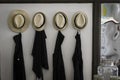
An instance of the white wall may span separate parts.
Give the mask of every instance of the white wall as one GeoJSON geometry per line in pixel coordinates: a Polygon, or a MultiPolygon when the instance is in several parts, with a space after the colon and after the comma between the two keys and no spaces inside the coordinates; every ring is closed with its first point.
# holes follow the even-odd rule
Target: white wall
{"type": "MultiPolygon", "coordinates": [[[[49,64],[49,69],[48,71],[44,70],[44,80],[52,80],[52,72],[53,68],[52,63],[52,57],[54,49],[57,34],[57,30],[55,30],[52,23],[52,19],[55,13],[59,11],[62,11],[66,13],[68,17],[69,23],[68,27],[63,31],[62,32],[65,36],[65,38],[62,47],[64,63],[65,63],[65,68],[66,76],[67,80],[73,80],[73,69],[72,58],[75,46],[75,40],[76,30],[73,29],[71,23],[71,19],[74,13],[78,11],[82,11],[86,13],[88,17],[88,23],[86,27],[82,30],[81,30],[82,48],[83,53],[84,69],[84,80],[89,80],[91,79],[92,53],[92,12],[92,4],[79,4],[75,3],[77,4],[0,4],[0,47],[1,73],[1,80],[14,80],[12,79],[13,71],[13,59],[14,47],[15,45],[12,38],[17,33],[12,32],[8,27],[7,22],[8,16],[11,11],[15,9],[24,9],[29,14],[31,19],[32,19],[32,17],[36,12],[41,11],[44,13],[45,13],[47,20],[46,28],[45,29],[47,36],[47,41],[46,39],[47,44],[47,48],[49,64]]],[[[33,59],[31,55],[33,45],[34,37],[34,31],[31,25],[31,23],[29,27],[22,35],[23,48],[25,64],[26,70],[27,80],[35,80],[35,76],[33,72],[32,71],[32,63],[33,59]]]]}

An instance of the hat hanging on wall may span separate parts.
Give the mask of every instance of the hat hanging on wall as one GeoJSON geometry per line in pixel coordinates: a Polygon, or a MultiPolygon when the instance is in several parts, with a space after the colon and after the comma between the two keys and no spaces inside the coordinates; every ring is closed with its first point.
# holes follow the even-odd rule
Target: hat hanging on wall
{"type": "Polygon", "coordinates": [[[74,14],[72,21],[73,27],[78,30],[81,29],[82,29],[86,26],[88,19],[87,20],[87,15],[85,13],[81,12],[78,12],[74,14]]]}
{"type": "Polygon", "coordinates": [[[53,22],[55,29],[60,30],[62,30],[66,28],[68,23],[68,19],[65,13],[61,12],[57,12],[54,17],[53,22]]]}
{"type": "Polygon", "coordinates": [[[39,79],[44,80],[43,71],[42,69],[44,68],[44,69],[48,70],[49,68],[47,54],[46,40],[47,38],[44,28],[46,20],[45,15],[41,12],[37,12],[33,17],[32,23],[33,21],[33,27],[35,30],[35,34],[33,46],[32,52],[33,60],[33,68],[32,66],[33,72],[34,72],[36,76],[36,80],[41,80],[39,79]]]}
{"type": "Polygon", "coordinates": [[[42,31],[44,28],[45,23],[46,19],[45,15],[43,14],[45,13],[39,12],[38,12],[34,15],[33,20],[33,28],[38,31],[42,31]]]}
{"type": "Polygon", "coordinates": [[[30,20],[29,15],[23,10],[14,10],[14,12],[13,10],[9,16],[8,21],[9,28],[14,32],[19,32],[17,33],[21,32],[20,33],[25,31],[29,26],[30,20]]]}

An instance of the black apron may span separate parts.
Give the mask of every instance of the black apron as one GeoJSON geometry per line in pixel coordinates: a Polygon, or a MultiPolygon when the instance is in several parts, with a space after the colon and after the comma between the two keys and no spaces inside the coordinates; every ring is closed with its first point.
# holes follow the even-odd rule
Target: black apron
{"type": "Polygon", "coordinates": [[[72,58],[73,62],[74,70],[74,80],[84,80],[83,77],[83,63],[82,56],[81,43],[80,35],[77,31],[76,37],[75,35],[76,40],[76,44],[74,54],[72,58]]]}
{"type": "Polygon", "coordinates": [[[53,56],[53,80],[66,80],[65,73],[64,64],[62,54],[61,45],[64,39],[64,38],[63,34],[59,31],[57,37],[55,48],[53,56]]]}
{"type": "Polygon", "coordinates": [[[22,44],[21,38],[22,36],[20,32],[19,34],[13,37],[14,41],[16,45],[15,46],[14,56],[13,67],[13,80],[26,80],[25,68],[24,63],[23,53],[22,44]]]}
{"type": "Polygon", "coordinates": [[[43,73],[42,68],[47,69],[49,69],[48,64],[47,51],[46,46],[46,42],[45,38],[46,40],[46,35],[44,30],[42,31],[36,31],[35,33],[35,37],[33,47],[32,53],[33,59],[33,69],[32,67],[33,70],[36,75],[36,77],[43,80],[43,73]]]}

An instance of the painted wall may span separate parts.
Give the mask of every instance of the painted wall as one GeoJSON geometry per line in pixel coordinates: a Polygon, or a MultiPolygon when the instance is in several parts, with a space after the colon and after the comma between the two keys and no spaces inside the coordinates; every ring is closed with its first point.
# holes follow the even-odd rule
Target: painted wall
{"type": "MultiPolygon", "coordinates": [[[[29,15],[31,19],[31,21],[33,16],[36,12],[40,11],[44,13],[45,13],[46,17],[47,18],[45,31],[47,35],[47,41],[46,39],[47,44],[47,48],[49,64],[49,69],[48,71],[44,70],[44,80],[52,80],[53,67],[52,64],[52,58],[55,44],[57,33],[58,31],[54,29],[52,22],[53,17],[56,12],[61,11],[62,11],[67,14],[68,18],[68,27],[63,31],[61,32],[63,33],[65,37],[64,41],[62,45],[63,59],[64,59],[66,76],[67,80],[73,80],[73,69],[72,58],[75,47],[75,40],[76,30],[72,28],[71,21],[71,19],[74,13],[78,11],[82,11],[86,13],[88,17],[88,22],[87,27],[80,31],[82,42],[82,47],[84,66],[84,80],[89,80],[91,79],[92,59],[92,27],[93,29],[92,22],[92,4],[79,4],[75,3],[73,4],[0,4],[0,53],[1,75],[1,80],[13,80],[13,59],[14,47],[15,45],[13,41],[13,36],[17,34],[17,33],[12,32],[8,27],[7,21],[9,13],[13,10],[16,9],[24,9],[29,15]]],[[[34,32],[35,32],[32,27],[32,22],[29,27],[22,35],[23,50],[24,54],[25,65],[27,80],[35,80],[35,76],[32,70],[32,67],[33,59],[31,55],[33,45],[34,37],[34,32]]]]}

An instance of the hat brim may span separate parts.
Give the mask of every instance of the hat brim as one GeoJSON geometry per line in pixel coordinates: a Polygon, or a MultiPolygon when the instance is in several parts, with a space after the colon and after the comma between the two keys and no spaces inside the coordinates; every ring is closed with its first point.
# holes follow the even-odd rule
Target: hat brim
{"type": "Polygon", "coordinates": [[[37,12],[33,17],[32,21],[33,25],[33,28],[37,31],[41,31],[45,28],[46,20],[45,14],[41,12],[37,12]],[[40,27],[39,25],[39,27],[35,25],[34,20],[34,19],[37,14],[39,14],[43,16],[43,23],[42,23],[40,27]]]}
{"type": "Polygon", "coordinates": [[[68,23],[68,19],[65,13],[61,12],[57,12],[54,16],[53,21],[54,28],[57,30],[63,30],[67,27],[68,23]],[[65,20],[65,23],[63,27],[61,27],[57,26],[56,21],[55,17],[56,19],[56,15],[60,14],[58,13],[62,14],[65,20]]]}
{"type": "Polygon", "coordinates": [[[73,16],[72,20],[72,24],[75,29],[79,30],[85,28],[86,24],[87,26],[88,19],[86,14],[82,12],[76,12],[73,16]],[[82,26],[78,26],[76,22],[76,18],[77,18],[79,14],[82,15],[83,19],[84,17],[84,21],[83,22],[85,23],[82,23],[82,26]]]}
{"type": "Polygon", "coordinates": [[[14,32],[21,33],[25,31],[27,31],[25,30],[29,27],[30,21],[29,15],[23,10],[15,10],[11,12],[8,18],[8,24],[10,29],[14,32]],[[18,28],[14,25],[13,20],[15,15],[16,15],[19,14],[23,16],[24,17],[24,21],[25,21],[23,26],[20,28],[18,28]]]}

